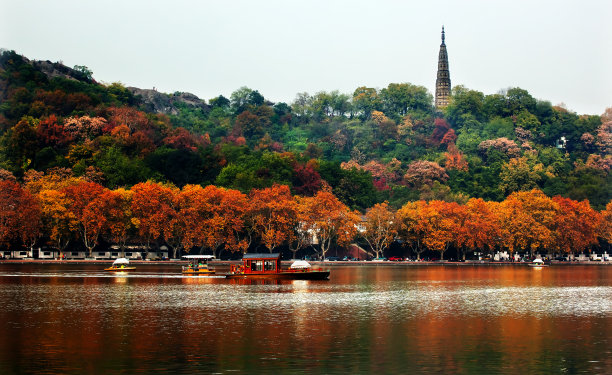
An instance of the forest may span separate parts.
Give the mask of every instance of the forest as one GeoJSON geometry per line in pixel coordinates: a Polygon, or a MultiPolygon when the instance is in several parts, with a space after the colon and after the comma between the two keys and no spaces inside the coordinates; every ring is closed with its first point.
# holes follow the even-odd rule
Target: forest
{"type": "Polygon", "coordinates": [[[419,256],[424,250],[464,257],[467,251],[486,250],[578,252],[610,247],[612,107],[600,115],[582,115],[534,98],[522,88],[511,88],[489,95],[455,85],[448,108],[434,109],[432,96],[424,87],[406,83],[391,83],[383,89],[359,87],[350,95],[338,92],[298,93],[293,103],[272,103],[256,90],[242,86],[227,98],[221,95],[199,105],[180,100],[186,93],[158,94],[173,101],[171,111],[152,110],[151,102],[120,83],[97,83],[88,67],[34,62],[12,51],[2,51],[0,63],[0,248],[51,246],[61,250],[74,246],[91,250],[98,245],[138,243],[150,246],[168,245],[175,252],[245,252],[259,248],[317,252],[323,255],[331,248],[357,243],[373,256],[379,256],[392,244],[419,256]]]}

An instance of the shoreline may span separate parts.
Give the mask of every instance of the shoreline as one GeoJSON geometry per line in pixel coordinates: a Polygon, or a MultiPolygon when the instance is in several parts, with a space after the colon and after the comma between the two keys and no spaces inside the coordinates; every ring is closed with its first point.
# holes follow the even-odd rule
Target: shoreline
{"type": "MultiPolygon", "coordinates": [[[[381,266],[385,267],[400,266],[410,267],[413,266],[447,266],[453,267],[476,266],[529,266],[529,262],[482,261],[475,260],[473,261],[458,262],[450,261],[372,261],[309,261],[310,265],[321,267],[352,266],[357,266],[372,267],[381,266]]],[[[74,264],[98,264],[103,265],[112,264],[114,260],[92,259],[72,259],[66,260],[44,259],[1,259],[0,264],[45,264],[54,265],[63,264],[67,265],[74,264]]],[[[583,265],[596,266],[600,265],[603,266],[612,265],[612,261],[553,261],[549,264],[557,266],[574,266],[583,265]]],[[[158,266],[161,265],[184,265],[190,262],[186,260],[171,259],[162,261],[130,260],[130,264],[158,266]]],[[[212,266],[228,266],[234,264],[242,264],[242,260],[216,260],[208,262],[212,266]]],[[[292,260],[283,260],[282,264],[288,266],[294,261],[292,260]]]]}

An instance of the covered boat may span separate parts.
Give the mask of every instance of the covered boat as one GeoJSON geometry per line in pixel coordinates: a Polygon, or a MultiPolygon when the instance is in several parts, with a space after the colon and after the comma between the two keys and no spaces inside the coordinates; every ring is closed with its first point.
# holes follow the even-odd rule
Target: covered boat
{"type": "Polygon", "coordinates": [[[105,268],[105,271],[118,271],[120,272],[133,270],[137,269],[134,267],[130,267],[129,264],[129,260],[126,258],[117,258],[113,263],[111,267],[107,268],[105,268]]]}
{"type": "Polygon", "coordinates": [[[182,267],[182,274],[187,275],[210,275],[215,273],[215,269],[207,264],[210,260],[214,259],[214,255],[184,255],[182,258],[189,261],[188,265],[182,267]]]}
{"type": "Polygon", "coordinates": [[[545,264],[543,260],[540,258],[536,258],[528,265],[531,267],[538,267],[536,268],[547,267],[548,265],[549,264],[545,264]]]}
{"type": "Polygon", "coordinates": [[[330,271],[311,267],[309,263],[304,261],[296,262],[288,269],[281,269],[281,253],[253,253],[244,255],[242,261],[243,265],[232,265],[229,273],[225,276],[228,278],[257,278],[280,279],[307,280],[324,280],[329,278],[330,271]]]}

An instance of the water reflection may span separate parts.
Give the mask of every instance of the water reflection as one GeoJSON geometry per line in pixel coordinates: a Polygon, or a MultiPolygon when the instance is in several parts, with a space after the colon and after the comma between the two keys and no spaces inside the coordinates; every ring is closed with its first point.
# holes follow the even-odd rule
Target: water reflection
{"type": "Polygon", "coordinates": [[[84,372],[192,372],[335,373],[389,373],[434,372],[457,373],[554,373],[567,372],[612,373],[611,347],[612,336],[612,267],[554,267],[538,272],[526,267],[334,267],[330,281],[278,280],[228,280],[218,276],[183,277],[174,267],[149,267],[124,275],[110,275],[90,267],[57,268],[25,266],[0,269],[0,373],[38,372],[41,367],[49,373],[84,372]]]}

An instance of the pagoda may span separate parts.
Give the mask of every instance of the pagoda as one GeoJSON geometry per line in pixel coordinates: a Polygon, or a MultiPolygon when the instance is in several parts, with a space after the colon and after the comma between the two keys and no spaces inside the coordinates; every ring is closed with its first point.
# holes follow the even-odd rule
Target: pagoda
{"type": "Polygon", "coordinates": [[[445,41],[445,35],[444,26],[442,26],[442,35],[441,33],[442,42],[440,46],[437,76],[436,82],[435,103],[435,108],[442,108],[448,106],[451,90],[451,84],[448,63],[448,59],[445,41]]]}

